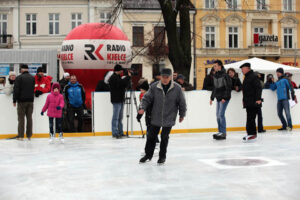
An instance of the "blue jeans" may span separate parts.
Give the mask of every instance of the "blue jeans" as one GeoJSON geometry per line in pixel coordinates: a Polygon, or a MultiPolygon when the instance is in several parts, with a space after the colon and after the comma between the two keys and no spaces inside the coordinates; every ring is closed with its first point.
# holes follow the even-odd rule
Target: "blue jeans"
{"type": "Polygon", "coordinates": [[[229,102],[229,100],[222,103],[222,101],[217,101],[217,107],[216,112],[218,127],[218,131],[221,133],[226,133],[226,124],[225,113],[227,106],[229,102]]]}
{"type": "Polygon", "coordinates": [[[287,126],[287,124],[290,128],[294,127],[292,126],[292,122],[291,118],[290,109],[289,100],[279,100],[277,104],[277,109],[278,117],[280,118],[282,125],[283,128],[286,128],[287,126]],[[284,110],[286,115],[287,121],[287,123],[283,115],[283,110],[284,110]]]}
{"type": "Polygon", "coordinates": [[[113,109],[112,126],[112,134],[114,137],[123,135],[123,126],[122,122],[123,118],[123,114],[124,104],[122,103],[113,103],[113,109]]]}

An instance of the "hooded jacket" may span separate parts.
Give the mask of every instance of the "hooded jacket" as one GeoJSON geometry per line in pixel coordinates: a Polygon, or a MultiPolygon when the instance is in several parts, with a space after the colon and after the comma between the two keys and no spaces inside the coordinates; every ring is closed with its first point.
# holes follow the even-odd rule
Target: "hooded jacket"
{"type": "Polygon", "coordinates": [[[230,100],[231,96],[232,84],[231,78],[229,76],[226,72],[223,66],[221,70],[221,71],[216,72],[213,77],[213,90],[211,96],[211,100],[217,99],[217,101],[221,101],[222,99],[226,100],[230,100]]]}
{"type": "Polygon", "coordinates": [[[151,125],[162,127],[171,127],[175,125],[176,118],[179,110],[179,115],[181,118],[185,117],[187,108],[185,98],[181,86],[173,81],[171,81],[171,84],[165,95],[165,93],[161,81],[158,81],[150,86],[149,90],[143,97],[140,107],[140,109],[147,110],[148,106],[152,106],[151,117],[151,125]]]}
{"type": "Polygon", "coordinates": [[[42,112],[46,112],[47,110],[47,116],[54,118],[62,118],[62,110],[64,106],[64,99],[62,94],[60,94],[60,86],[59,83],[53,83],[51,90],[51,92],[47,97],[46,102],[42,110],[42,112]],[[59,90],[58,92],[55,92],[53,91],[56,86],[59,90]],[[61,109],[58,110],[57,108],[59,105],[61,109]]]}
{"type": "Polygon", "coordinates": [[[35,76],[35,87],[34,92],[39,91],[41,91],[43,93],[47,93],[51,91],[51,82],[53,78],[50,76],[45,76],[41,77],[41,78],[36,75],[35,76]]]}
{"type": "Polygon", "coordinates": [[[82,85],[77,82],[74,84],[73,85],[70,81],[67,86],[66,86],[64,90],[64,94],[66,99],[66,103],[67,101],[68,105],[70,105],[75,108],[80,108],[80,107],[85,105],[85,91],[82,85]]]}
{"type": "Polygon", "coordinates": [[[270,85],[270,90],[271,88],[274,92],[277,88],[277,97],[279,101],[282,100],[286,100],[290,99],[290,95],[289,91],[291,91],[292,98],[294,101],[295,97],[293,86],[292,88],[290,82],[285,76],[281,76],[277,82],[273,84],[270,85]]]}

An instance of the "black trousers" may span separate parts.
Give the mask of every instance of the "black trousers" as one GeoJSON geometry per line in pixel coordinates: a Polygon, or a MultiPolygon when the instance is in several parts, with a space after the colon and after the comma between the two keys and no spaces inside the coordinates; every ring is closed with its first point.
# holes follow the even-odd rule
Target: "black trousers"
{"type": "Polygon", "coordinates": [[[263,122],[262,111],[261,106],[258,110],[257,119],[258,127],[258,131],[262,131],[264,129],[263,126],[263,122]]]}
{"type": "Polygon", "coordinates": [[[255,120],[260,108],[256,107],[247,107],[246,110],[247,114],[247,118],[246,129],[248,135],[257,135],[256,126],[256,124],[255,120]]]}
{"type": "Polygon", "coordinates": [[[82,106],[78,108],[70,107],[68,109],[68,116],[69,120],[70,128],[72,132],[76,132],[76,130],[74,124],[75,114],[77,114],[78,124],[78,132],[82,132],[83,119],[84,111],[83,113],[84,108],[82,106]]]}
{"type": "Polygon", "coordinates": [[[53,135],[55,133],[62,133],[62,118],[55,118],[49,117],[49,124],[50,134],[53,135]],[[55,127],[56,129],[54,133],[54,127],[53,129],[54,123],[54,118],[55,120],[55,127]]]}
{"type": "MultiPolygon", "coordinates": [[[[161,127],[159,127],[151,125],[150,128],[150,129],[147,135],[147,139],[145,149],[146,156],[150,159],[152,159],[154,153],[156,142],[156,140],[160,131],[161,127]]],[[[171,131],[172,127],[162,127],[161,137],[160,148],[159,157],[162,158],[166,158],[167,149],[170,131],[171,131]]]]}

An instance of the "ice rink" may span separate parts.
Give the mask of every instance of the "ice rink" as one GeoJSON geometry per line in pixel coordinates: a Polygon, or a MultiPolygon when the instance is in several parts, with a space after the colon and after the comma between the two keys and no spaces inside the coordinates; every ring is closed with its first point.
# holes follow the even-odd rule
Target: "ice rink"
{"type": "Polygon", "coordinates": [[[268,131],[264,134],[260,134],[256,143],[242,143],[242,137],[246,134],[239,132],[229,133],[226,141],[212,141],[212,133],[175,134],[170,136],[170,140],[166,164],[162,166],[157,166],[157,155],[150,162],[143,164],[138,163],[146,140],[133,138],[117,140],[110,137],[89,137],[65,138],[65,144],[48,145],[48,139],[32,139],[32,141],[0,140],[0,200],[41,200],[45,199],[58,200],[89,200],[118,199],[155,200],[159,199],[174,200],[178,199],[193,200],[300,200],[300,130],[296,130],[291,133],[287,132],[268,131]]]}

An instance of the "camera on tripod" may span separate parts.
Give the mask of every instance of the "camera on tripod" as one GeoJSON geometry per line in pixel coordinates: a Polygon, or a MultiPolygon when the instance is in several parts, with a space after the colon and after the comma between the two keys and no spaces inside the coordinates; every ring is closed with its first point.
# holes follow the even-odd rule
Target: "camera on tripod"
{"type": "Polygon", "coordinates": [[[132,65],[131,64],[131,68],[126,69],[128,68],[123,68],[123,72],[126,77],[128,74],[128,72],[130,72],[132,76],[138,76],[138,70],[136,66],[132,65]]]}

